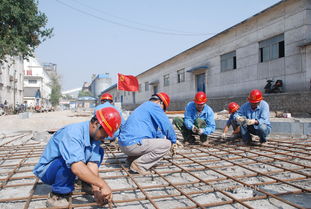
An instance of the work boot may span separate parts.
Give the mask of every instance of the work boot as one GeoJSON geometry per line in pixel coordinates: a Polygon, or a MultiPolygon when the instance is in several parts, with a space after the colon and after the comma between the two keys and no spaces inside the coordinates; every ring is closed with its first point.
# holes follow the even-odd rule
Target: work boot
{"type": "Polygon", "coordinates": [[[71,193],[67,194],[59,194],[52,192],[51,191],[48,195],[48,198],[46,204],[47,207],[63,207],[67,208],[69,205],[69,198],[71,195],[71,193]]]}
{"type": "Polygon", "coordinates": [[[147,175],[152,174],[150,171],[146,171],[139,167],[135,161],[134,160],[131,164],[130,169],[131,172],[135,174],[147,175]]]}

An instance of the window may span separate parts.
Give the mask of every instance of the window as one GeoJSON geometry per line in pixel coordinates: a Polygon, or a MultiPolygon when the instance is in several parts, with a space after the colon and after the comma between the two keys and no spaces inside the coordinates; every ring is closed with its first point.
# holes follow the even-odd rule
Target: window
{"type": "Polygon", "coordinates": [[[236,51],[231,52],[226,54],[221,55],[221,72],[226,72],[224,71],[232,70],[237,68],[236,61],[236,51]]]}
{"type": "Polygon", "coordinates": [[[28,80],[28,83],[31,84],[37,84],[37,80],[28,80]]]}
{"type": "Polygon", "coordinates": [[[149,91],[149,82],[145,82],[145,91],[149,91]]]}
{"type": "Polygon", "coordinates": [[[179,70],[177,72],[177,83],[180,83],[185,81],[185,70],[183,69],[179,70]]]}
{"type": "Polygon", "coordinates": [[[163,76],[164,80],[164,86],[169,86],[169,74],[167,74],[163,76]]]}
{"type": "Polygon", "coordinates": [[[260,42],[259,41],[260,58],[260,62],[264,62],[280,58],[285,56],[284,39],[284,34],[282,34],[265,40],[260,42]]]}

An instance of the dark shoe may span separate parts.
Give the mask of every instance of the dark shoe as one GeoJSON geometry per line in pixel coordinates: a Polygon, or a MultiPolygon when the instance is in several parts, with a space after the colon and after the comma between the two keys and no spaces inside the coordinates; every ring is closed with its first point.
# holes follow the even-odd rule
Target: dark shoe
{"type": "Polygon", "coordinates": [[[46,204],[47,207],[68,207],[69,205],[69,198],[71,195],[71,193],[67,194],[59,194],[52,192],[51,192],[48,194],[48,198],[46,204]]]}
{"type": "Polygon", "coordinates": [[[153,174],[149,171],[146,171],[138,166],[136,162],[134,160],[131,164],[130,169],[131,173],[145,175],[153,174]]]}

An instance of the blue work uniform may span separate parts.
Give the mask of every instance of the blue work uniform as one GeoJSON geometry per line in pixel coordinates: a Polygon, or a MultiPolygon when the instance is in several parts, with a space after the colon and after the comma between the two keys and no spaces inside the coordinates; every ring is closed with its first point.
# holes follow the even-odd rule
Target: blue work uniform
{"type": "Polygon", "coordinates": [[[244,103],[237,112],[239,116],[243,116],[247,119],[256,119],[258,122],[258,124],[247,126],[246,124],[242,124],[241,127],[241,132],[242,138],[245,143],[247,143],[251,141],[251,137],[250,133],[256,135],[260,137],[260,142],[266,142],[266,137],[270,134],[272,126],[271,127],[270,119],[270,115],[269,106],[267,102],[263,100],[262,99],[256,109],[253,110],[250,103],[248,102],[244,103]]]}
{"type": "Polygon", "coordinates": [[[226,123],[226,124],[228,127],[232,126],[232,129],[235,130],[236,130],[236,129],[239,125],[235,119],[238,115],[238,113],[236,112],[232,113],[231,113],[229,118],[226,123]]]}
{"type": "Polygon", "coordinates": [[[120,113],[121,119],[121,124],[118,130],[114,133],[113,137],[109,137],[109,136],[106,138],[105,139],[109,140],[113,140],[115,138],[119,136],[120,130],[125,123],[125,121],[122,115],[122,112],[119,110],[113,105],[109,102],[105,102],[105,103],[98,105],[95,107],[94,114],[94,116],[96,111],[106,107],[112,107],[116,109],[120,113]]]}
{"type": "Polygon", "coordinates": [[[195,120],[199,118],[206,122],[206,127],[202,129],[204,129],[204,130],[203,134],[208,135],[214,132],[216,128],[215,120],[214,117],[214,113],[211,107],[209,107],[206,103],[204,106],[203,110],[200,112],[197,111],[194,101],[190,101],[186,106],[184,116],[184,124],[188,130],[191,130],[194,125],[195,120]]]}
{"type": "Polygon", "coordinates": [[[163,110],[160,105],[150,101],[147,101],[135,109],[129,117],[120,132],[118,144],[121,146],[128,146],[141,143],[143,139],[165,137],[173,143],[176,143],[176,135],[174,130],[167,116],[163,110]]]}
{"type": "Polygon", "coordinates": [[[83,122],[72,124],[64,127],[56,132],[49,141],[39,161],[33,170],[33,173],[45,183],[53,186],[51,191],[60,194],[66,194],[72,192],[74,189],[74,181],[76,176],[72,173],[71,168],[72,164],[80,161],[86,164],[89,162],[95,162],[99,167],[103,159],[104,151],[100,146],[101,142],[99,141],[91,140],[89,127],[90,121],[83,122]]]}

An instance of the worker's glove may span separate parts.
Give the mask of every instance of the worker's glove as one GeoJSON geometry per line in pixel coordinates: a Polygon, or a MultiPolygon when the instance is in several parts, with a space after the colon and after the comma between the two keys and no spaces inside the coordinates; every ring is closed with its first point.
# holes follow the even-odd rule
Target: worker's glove
{"type": "Polygon", "coordinates": [[[196,126],[192,126],[192,131],[193,133],[198,134],[199,130],[196,126]]]}
{"type": "Polygon", "coordinates": [[[172,156],[176,155],[177,154],[177,150],[181,148],[183,148],[183,147],[182,143],[177,140],[176,143],[172,144],[171,149],[172,156]]]}
{"type": "Polygon", "coordinates": [[[246,118],[241,116],[237,116],[236,119],[237,122],[241,123],[245,121],[246,119],[246,118]]]}
{"type": "Polygon", "coordinates": [[[221,136],[222,139],[225,139],[226,137],[226,133],[223,133],[221,136]]]}
{"type": "Polygon", "coordinates": [[[197,129],[199,130],[198,133],[200,135],[202,135],[204,133],[204,129],[203,128],[199,128],[201,129],[197,129]]]}
{"type": "Polygon", "coordinates": [[[180,141],[176,140],[177,149],[178,148],[183,148],[184,147],[182,143],[180,141]]]}
{"type": "Polygon", "coordinates": [[[248,126],[256,124],[256,119],[248,119],[247,118],[246,123],[248,126]]]}

